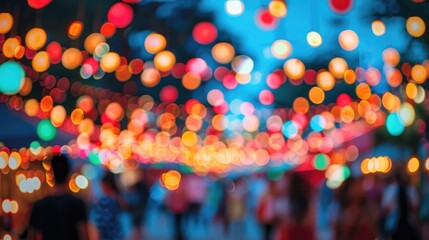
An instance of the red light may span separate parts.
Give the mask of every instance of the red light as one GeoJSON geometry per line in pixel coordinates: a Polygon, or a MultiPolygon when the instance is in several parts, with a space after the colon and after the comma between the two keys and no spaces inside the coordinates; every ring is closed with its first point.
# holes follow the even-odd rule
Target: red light
{"type": "Polygon", "coordinates": [[[178,90],[173,86],[165,86],[165,87],[161,89],[160,94],[160,98],[162,102],[167,103],[171,103],[177,100],[178,94],[178,90]]]}
{"type": "Polygon", "coordinates": [[[110,22],[118,28],[124,28],[130,24],[134,16],[133,11],[133,10],[129,5],[122,3],[119,2],[111,6],[111,7],[108,12],[108,21],[110,22]]]}
{"type": "Polygon", "coordinates": [[[27,0],[29,6],[35,9],[40,9],[48,5],[52,0],[27,0]]]}
{"type": "Polygon", "coordinates": [[[276,18],[272,15],[271,14],[268,9],[264,9],[257,12],[257,22],[260,26],[261,27],[265,29],[271,29],[275,27],[277,23],[277,22],[276,18]]]}
{"type": "Polygon", "coordinates": [[[330,0],[329,2],[331,7],[335,12],[340,13],[344,13],[348,12],[351,8],[353,3],[353,0],[330,0]]]}
{"type": "Polygon", "coordinates": [[[48,54],[50,58],[51,63],[53,64],[57,64],[61,61],[62,53],[62,49],[61,45],[57,42],[53,41],[54,42],[49,43],[46,49],[46,51],[48,54]]]}
{"type": "Polygon", "coordinates": [[[197,42],[201,44],[209,44],[213,42],[217,37],[218,32],[217,31],[216,27],[211,23],[207,22],[201,22],[196,25],[193,30],[193,36],[196,42],[197,42]]]}

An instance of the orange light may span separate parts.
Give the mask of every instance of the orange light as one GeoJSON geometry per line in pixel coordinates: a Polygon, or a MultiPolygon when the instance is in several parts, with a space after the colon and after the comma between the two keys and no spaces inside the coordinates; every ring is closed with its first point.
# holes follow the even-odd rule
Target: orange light
{"type": "Polygon", "coordinates": [[[81,35],[83,28],[83,23],[79,21],[76,21],[72,22],[68,30],[68,36],[72,39],[77,39],[81,35]]]}

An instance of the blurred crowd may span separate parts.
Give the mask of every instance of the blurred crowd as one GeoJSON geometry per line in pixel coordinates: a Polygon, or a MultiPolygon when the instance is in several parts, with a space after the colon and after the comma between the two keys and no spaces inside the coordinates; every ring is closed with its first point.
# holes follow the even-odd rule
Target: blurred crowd
{"type": "MultiPolygon", "coordinates": [[[[286,172],[272,180],[262,173],[228,178],[217,178],[210,176],[201,176],[191,173],[182,173],[173,189],[169,189],[159,175],[155,180],[148,178],[148,170],[138,169],[132,184],[124,184],[120,177],[107,171],[102,174],[91,190],[91,197],[83,200],[68,193],[67,183],[61,189],[61,182],[68,183],[56,175],[56,191],[50,196],[36,202],[29,214],[28,228],[23,233],[15,233],[16,238],[27,239],[42,239],[34,231],[38,230],[45,237],[54,228],[63,234],[67,232],[59,222],[68,219],[67,225],[72,225],[72,219],[85,223],[85,227],[70,233],[81,239],[160,239],[151,228],[156,228],[158,232],[168,231],[167,239],[202,239],[191,234],[197,229],[205,234],[204,239],[297,239],[307,240],[318,239],[352,240],[381,239],[429,239],[429,189],[426,174],[411,176],[402,168],[398,167],[391,170],[389,174],[353,176],[347,179],[336,189],[329,189],[323,181],[315,182],[308,177],[312,173],[286,172]],[[164,218],[169,219],[165,225],[156,225],[147,219],[164,218]],[[62,219],[55,215],[57,210],[62,219]]],[[[0,222],[1,230],[12,232],[13,224],[7,216],[3,215],[0,222]]]]}

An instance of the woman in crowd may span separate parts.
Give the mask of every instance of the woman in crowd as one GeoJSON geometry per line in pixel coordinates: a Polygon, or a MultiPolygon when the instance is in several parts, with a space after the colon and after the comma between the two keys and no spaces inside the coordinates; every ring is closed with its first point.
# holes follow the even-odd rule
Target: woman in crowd
{"type": "Polygon", "coordinates": [[[103,195],[93,207],[93,219],[94,223],[97,228],[99,237],[100,240],[114,240],[121,239],[123,236],[120,219],[119,220],[121,209],[124,204],[120,196],[120,193],[113,174],[111,172],[107,172],[101,181],[101,187],[103,195]]]}
{"type": "MultiPolygon", "coordinates": [[[[284,214],[281,219],[281,224],[276,234],[275,239],[284,240],[291,240],[295,239],[306,240],[315,240],[315,216],[314,205],[310,192],[311,190],[309,185],[302,177],[299,173],[293,172],[290,176],[287,186],[286,192],[287,192],[286,198],[282,200],[284,214]]],[[[282,212],[279,208],[275,213],[282,212]]]]}

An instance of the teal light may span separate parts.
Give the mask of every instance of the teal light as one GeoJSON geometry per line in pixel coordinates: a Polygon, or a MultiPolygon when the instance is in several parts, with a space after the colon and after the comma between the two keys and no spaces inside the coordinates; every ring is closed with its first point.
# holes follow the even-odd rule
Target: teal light
{"type": "Polygon", "coordinates": [[[284,123],[282,127],[282,131],[283,135],[287,138],[294,138],[298,133],[298,126],[294,123],[296,122],[290,121],[288,121],[284,123]]]}
{"type": "Polygon", "coordinates": [[[49,119],[45,119],[45,120],[40,121],[38,125],[37,126],[37,133],[40,139],[44,140],[45,141],[50,141],[55,138],[57,131],[57,130],[52,124],[49,119]]]}
{"type": "Polygon", "coordinates": [[[40,147],[41,147],[40,143],[36,141],[33,141],[32,143],[31,141],[30,148],[35,150],[39,148],[40,147]]]}
{"type": "Polygon", "coordinates": [[[0,65],[0,93],[7,95],[13,95],[19,92],[23,86],[25,78],[25,73],[23,67],[19,64],[16,62],[10,61],[4,63],[0,65]]]}
{"type": "Polygon", "coordinates": [[[98,151],[91,151],[88,157],[90,162],[94,165],[100,165],[100,162],[99,155],[98,151]]]}
{"type": "Polygon", "coordinates": [[[386,126],[387,130],[390,134],[394,136],[398,136],[402,134],[404,131],[404,126],[401,120],[399,115],[396,113],[390,113],[387,118],[386,122],[386,126]]]}

